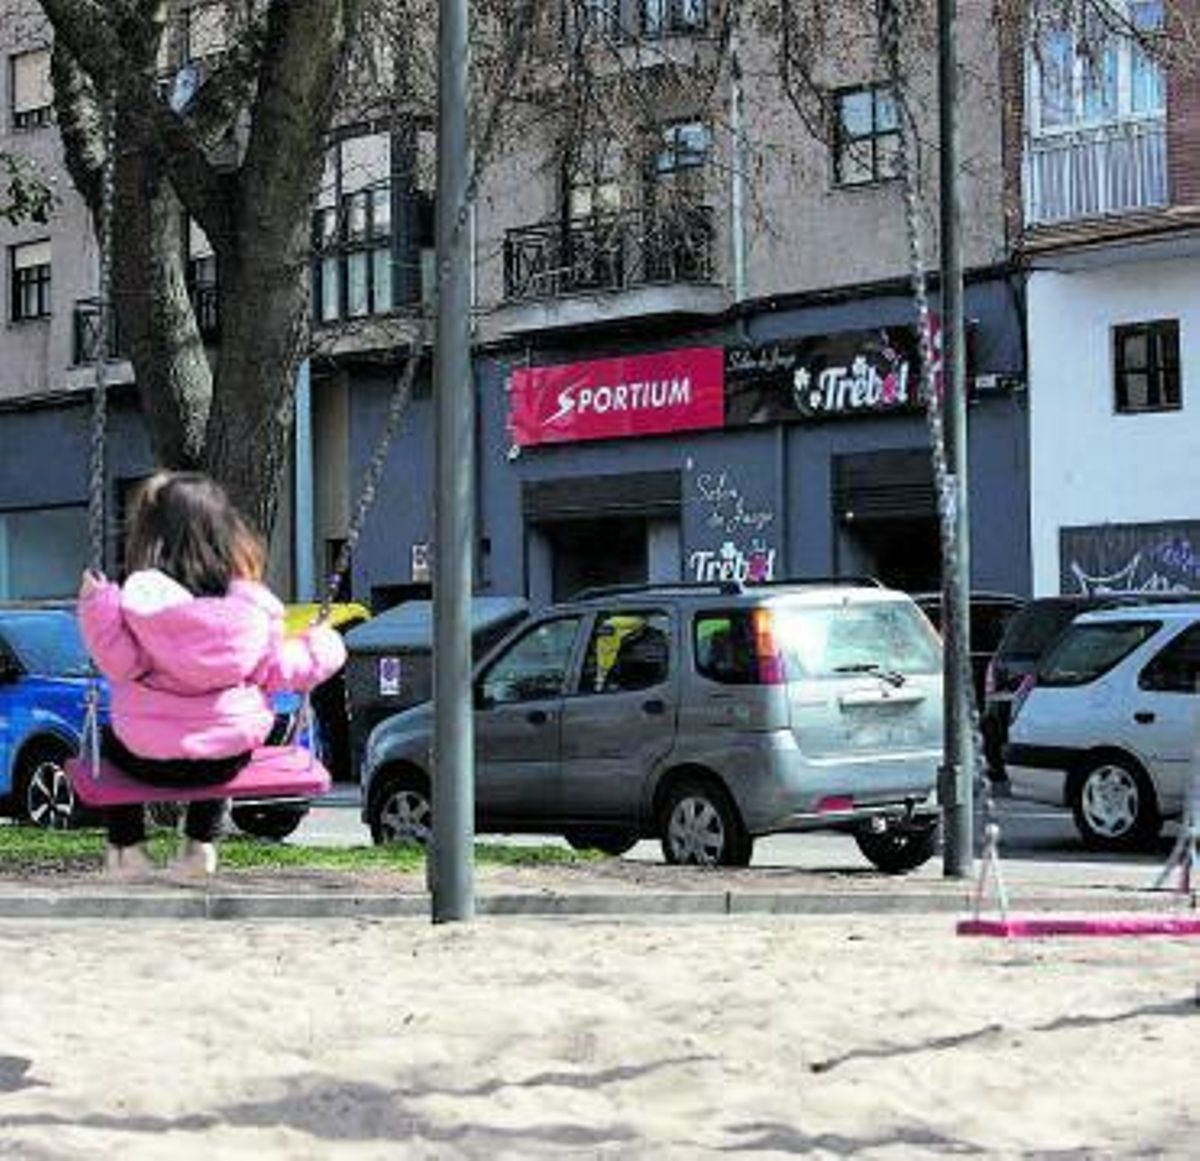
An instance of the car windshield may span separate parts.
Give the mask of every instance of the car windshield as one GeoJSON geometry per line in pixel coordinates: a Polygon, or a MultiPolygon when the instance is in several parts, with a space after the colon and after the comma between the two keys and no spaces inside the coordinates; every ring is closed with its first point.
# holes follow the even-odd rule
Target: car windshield
{"type": "Polygon", "coordinates": [[[1037,681],[1038,686],[1073,686],[1087,684],[1108,672],[1161,627],[1161,622],[1149,620],[1129,620],[1085,623],[1072,626],[1053,647],[1038,668],[1037,681]]]}
{"type": "Polygon", "coordinates": [[[0,632],[27,672],[41,676],[86,676],[91,669],[74,614],[64,611],[47,610],[38,612],[0,613],[0,632]]]}
{"type": "Polygon", "coordinates": [[[808,677],[833,677],[856,673],[905,674],[930,674],[942,671],[940,642],[935,632],[914,605],[900,600],[820,606],[794,606],[777,609],[778,630],[785,653],[789,675],[808,677]]]}

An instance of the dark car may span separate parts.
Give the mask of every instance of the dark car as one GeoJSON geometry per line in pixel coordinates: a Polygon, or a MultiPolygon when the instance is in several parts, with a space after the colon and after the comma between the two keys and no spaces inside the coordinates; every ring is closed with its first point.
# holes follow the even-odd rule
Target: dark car
{"type": "MultiPolygon", "coordinates": [[[[1011,594],[980,591],[970,593],[969,623],[970,656],[976,703],[982,709],[984,698],[985,677],[990,661],[1002,638],[1009,623],[1027,602],[1022,598],[1011,594]]],[[[914,600],[941,634],[942,628],[942,592],[914,594],[914,600]]]]}
{"type": "Polygon", "coordinates": [[[1005,778],[1003,748],[1007,742],[1013,699],[1025,679],[1035,671],[1041,658],[1078,615],[1091,610],[1152,602],[1198,599],[1196,593],[1146,593],[1081,594],[1043,597],[1032,599],[1011,620],[987,669],[981,723],[985,758],[990,776],[998,781],[1005,778]]]}

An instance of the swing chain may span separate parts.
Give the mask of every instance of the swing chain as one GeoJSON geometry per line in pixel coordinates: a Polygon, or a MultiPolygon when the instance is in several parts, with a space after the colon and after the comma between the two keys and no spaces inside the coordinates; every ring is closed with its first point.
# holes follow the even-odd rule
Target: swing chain
{"type": "Polygon", "coordinates": [[[110,87],[107,98],[100,103],[103,132],[103,153],[100,169],[100,198],[97,212],[98,274],[97,331],[93,362],[94,372],[89,451],[89,566],[94,571],[103,573],[105,561],[105,449],[107,433],[107,370],[111,307],[111,260],[115,189],[116,109],[115,88],[110,87]]]}
{"type": "MultiPolygon", "coordinates": [[[[897,162],[904,202],[912,292],[918,320],[918,336],[921,361],[920,385],[928,428],[940,521],[940,533],[944,570],[954,576],[960,566],[956,534],[956,482],[948,469],[942,395],[946,382],[945,362],[934,344],[934,321],[929,300],[924,244],[918,196],[918,173],[912,159],[916,152],[915,123],[907,102],[900,99],[904,89],[904,73],[901,61],[901,0],[884,0],[880,7],[880,40],[899,113],[900,132],[897,162]]],[[[994,840],[998,847],[1000,833],[990,779],[985,772],[979,710],[967,650],[959,651],[959,687],[966,691],[969,725],[972,732],[976,769],[972,772],[976,785],[982,785],[986,836],[989,828],[994,828],[994,840]]],[[[952,614],[948,608],[943,610],[943,621],[952,614]]]]}

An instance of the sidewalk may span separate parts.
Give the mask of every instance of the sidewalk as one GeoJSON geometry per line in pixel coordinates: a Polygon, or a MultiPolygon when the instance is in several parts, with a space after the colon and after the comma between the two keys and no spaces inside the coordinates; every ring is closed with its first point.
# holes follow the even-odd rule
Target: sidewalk
{"type": "MultiPolygon", "coordinates": [[[[552,866],[477,866],[473,880],[477,915],[567,916],[674,915],[682,916],[935,914],[964,913],[972,908],[975,882],[944,878],[939,859],[911,875],[891,877],[874,872],[760,867],[738,870],[675,867],[609,858],[600,862],[552,866]]],[[[0,919],[71,918],[212,919],[429,917],[431,901],[424,874],[287,869],[274,871],[240,870],[219,874],[211,882],[185,886],[157,877],[137,883],[112,883],[98,873],[32,878],[0,878],[0,919]]],[[[1002,866],[1011,911],[1195,911],[1198,898],[1151,888],[1158,869],[1143,863],[1072,861],[1044,862],[1014,859],[1002,866]]],[[[989,893],[989,909],[996,908],[994,892],[989,893]]]]}

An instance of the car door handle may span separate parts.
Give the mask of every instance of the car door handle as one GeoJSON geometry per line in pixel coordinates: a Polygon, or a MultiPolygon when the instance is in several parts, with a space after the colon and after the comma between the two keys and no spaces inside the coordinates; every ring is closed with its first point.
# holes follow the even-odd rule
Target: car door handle
{"type": "Polygon", "coordinates": [[[642,703],[642,710],[646,713],[652,715],[660,715],[664,713],[666,709],[666,703],[661,699],[657,698],[653,698],[642,703]]]}
{"type": "Polygon", "coordinates": [[[1151,711],[1143,711],[1137,711],[1133,714],[1135,722],[1142,724],[1149,724],[1154,722],[1156,717],[1155,713],[1151,711]]]}
{"type": "Polygon", "coordinates": [[[526,715],[526,720],[531,724],[540,726],[546,723],[548,719],[548,715],[545,710],[537,709],[529,711],[526,715]]]}

